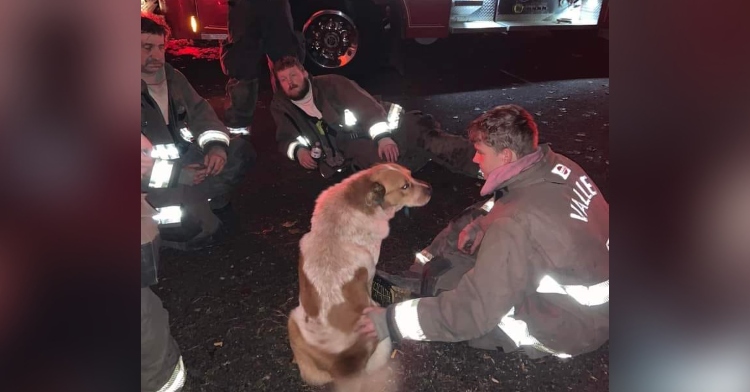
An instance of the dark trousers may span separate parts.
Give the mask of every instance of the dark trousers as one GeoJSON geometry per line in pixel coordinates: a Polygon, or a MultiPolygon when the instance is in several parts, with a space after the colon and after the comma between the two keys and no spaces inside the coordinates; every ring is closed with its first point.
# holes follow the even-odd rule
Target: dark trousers
{"type": "Polygon", "coordinates": [[[141,392],[153,392],[157,391],[168,382],[178,363],[180,356],[180,349],[170,333],[169,316],[161,301],[149,287],[141,288],[141,392]]]}
{"type": "Polygon", "coordinates": [[[258,79],[260,72],[259,66],[262,56],[266,55],[270,63],[286,56],[296,56],[300,61],[304,61],[304,49],[301,37],[294,31],[292,17],[288,0],[230,0],[228,11],[228,38],[221,43],[221,62],[223,73],[229,77],[226,87],[225,124],[232,128],[249,127],[252,121],[258,96],[258,79]]]}
{"type": "MultiPolygon", "coordinates": [[[[255,164],[256,154],[251,144],[240,137],[235,137],[231,139],[227,153],[227,161],[221,173],[215,176],[209,176],[199,185],[179,185],[173,188],[161,189],[153,189],[148,192],[147,201],[155,208],[178,205],[183,206],[184,214],[181,226],[175,228],[159,227],[161,237],[165,245],[175,242],[183,242],[193,239],[205,238],[217,232],[222,222],[213,212],[209,203],[209,199],[225,197],[235,190],[243,181],[248,168],[255,164]]],[[[205,157],[202,151],[192,144],[183,157],[182,164],[186,166],[195,163],[203,163],[205,157]]]]}
{"type": "MultiPolygon", "coordinates": [[[[476,178],[479,170],[478,165],[472,162],[474,154],[473,145],[465,138],[447,133],[440,129],[440,125],[429,115],[425,115],[419,111],[403,112],[401,126],[393,132],[391,137],[397,144],[399,148],[399,156],[398,163],[408,168],[413,172],[418,171],[431,160],[452,172],[476,178]]],[[[378,145],[368,138],[351,139],[348,134],[340,133],[337,138],[337,145],[344,155],[348,159],[359,169],[365,169],[383,161],[378,155],[378,145]]]]}

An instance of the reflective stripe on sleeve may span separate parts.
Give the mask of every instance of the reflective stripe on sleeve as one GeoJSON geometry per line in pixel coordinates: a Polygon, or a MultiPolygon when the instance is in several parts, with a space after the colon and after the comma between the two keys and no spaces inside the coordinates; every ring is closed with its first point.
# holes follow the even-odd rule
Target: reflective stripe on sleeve
{"type": "Polygon", "coordinates": [[[418,262],[423,265],[432,260],[435,257],[425,249],[420,252],[416,253],[415,257],[418,262]]]}
{"type": "Polygon", "coordinates": [[[394,311],[394,317],[396,326],[401,336],[405,339],[425,341],[427,340],[419,322],[418,315],[418,304],[421,299],[413,299],[396,304],[394,311]]]}
{"type": "Polygon", "coordinates": [[[229,146],[230,139],[229,141],[229,137],[226,133],[216,130],[208,130],[199,135],[197,142],[200,148],[203,148],[207,143],[212,142],[221,142],[229,146]]]}
{"type": "Polygon", "coordinates": [[[298,146],[310,147],[310,144],[308,140],[302,136],[298,136],[296,140],[289,144],[288,148],[287,149],[287,157],[291,160],[295,161],[295,157],[294,155],[295,151],[298,146]]]}
{"type": "Polygon", "coordinates": [[[390,131],[389,127],[387,122],[378,122],[371,126],[369,130],[369,135],[370,133],[371,138],[375,139],[378,136],[385,133],[389,133],[390,131]]]}

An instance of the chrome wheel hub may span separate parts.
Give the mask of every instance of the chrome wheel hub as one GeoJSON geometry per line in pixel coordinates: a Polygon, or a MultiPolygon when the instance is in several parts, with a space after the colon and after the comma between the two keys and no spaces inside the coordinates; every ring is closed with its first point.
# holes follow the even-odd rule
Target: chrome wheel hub
{"type": "Polygon", "coordinates": [[[335,10],[321,10],[312,15],[305,24],[303,28],[306,44],[306,49],[311,60],[319,66],[326,68],[340,68],[352,61],[357,52],[359,40],[359,33],[352,19],[342,12],[335,10]]]}

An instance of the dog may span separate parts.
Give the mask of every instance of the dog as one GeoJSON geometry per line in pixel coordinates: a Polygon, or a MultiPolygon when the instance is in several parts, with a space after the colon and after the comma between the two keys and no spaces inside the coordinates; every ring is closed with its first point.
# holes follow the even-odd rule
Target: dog
{"type": "Polygon", "coordinates": [[[332,383],[338,391],[377,390],[368,376],[387,366],[391,350],[391,339],[369,339],[354,330],[365,307],[379,306],[371,297],[372,283],[380,253],[381,242],[389,235],[389,222],[403,207],[422,207],[430,201],[432,190],[429,184],[412,178],[410,171],[403,166],[388,163],[377,165],[356,173],[323,191],[316,200],[310,231],[301,238],[298,269],[299,279],[299,305],[290,312],[287,326],[290,345],[302,379],[308,384],[318,386],[332,383]]]}

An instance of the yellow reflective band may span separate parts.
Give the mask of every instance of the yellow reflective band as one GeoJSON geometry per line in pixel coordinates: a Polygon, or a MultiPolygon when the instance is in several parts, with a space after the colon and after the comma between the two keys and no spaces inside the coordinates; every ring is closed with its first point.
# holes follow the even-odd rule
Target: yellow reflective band
{"type": "Polygon", "coordinates": [[[394,309],[394,319],[399,332],[404,339],[427,341],[418,319],[418,308],[419,298],[398,303],[394,309]]]}
{"type": "Polygon", "coordinates": [[[389,133],[390,131],[386,122],[378,122],[371,126],[369,130],[370,135],[373,139],[380,135],[385,133],[389,133]]]}
{"type": "Polygon", "coordinates": [[[356,125],[357,121],[356,117],[354,115],[349,109],[345,109],[344,111],[344,115],[345,125],[350,127],[356,125]]]}
{"type": "Polygon", "coordinates": [[[517,347],[526,346],[530,346],[547,353],[562,358],[571,358],[571,355],[564,353],[555,351],[545,346],[530,334],[527,324],[522,320],[517,320],[512,317],[516,309],[512,308],[501,320],[498,326],[516,345],[517,347]]]}
{"type": "Polygon", "coordinates": [[[398,127],[401,113],[403,109],[400,105],[394,103],[393,105],[392,103],[387,116],[388,127],[390,130],[394,130],[398,127]]]}
{"type": "Polygon", "coordinates": [[[180,206],[170,206],[166,207],[156,208],[158,213],[152,218],[159,223],[157,224],[164,224],[179,223],[181,220],[183,214],[180,206]]]}
{"type": "Polygon", "coordinates": [[[421,252],[416,253],[416,260],[421,264],[425,264],[430,261],[434,258],[434,256],[426,250],[422,250],[421,252]]]}
{"type": "Polygon", "coordinates": [[[207,143],[212,142],[221,142],[227,145],[230,143],[229,137],[226,133],[216,130],[207,130],[199,135],[198,140],[198,144],[200,148],[203,148],[207,143]]]}
{"type": "Polygon", "coordinates": [[[188,142],[192,142],[194,138],[194,137],[191,131],[186,127],[184,127],[180,129],[180,134],[183,139],[188,142]]]}
{"type": "Polygon", "coordinates": [[[180,355],[177,365],[174,370],[171,377],[165,385],[156,392],[175,392],[183,388],[186,381],[186,370],[181,356],[180,355]]]}
{"type": "Polygon", "coordinates": [[[172,175],[173,167],[174,166],[172,162],[167,160],[157,159],[154,163],[149,181],[149,187],[154,188],[164,188],[168,186],[172,175]]]}
{"type": "Polygon", "coordinates": [[[228,130],[230,134],[237,135],[250,135],[249,127],[243,127],[235,128],[227,127],[228,130]]]}
{"type": "Polygon", "coordinates": [[[547,275],[542,278],[536,291],[539,293],[550,293],[568,295],[581,304],[587,306],[596,306],[609,302],[609,282],[608,280],[598,284],[590,286],[576,285],[561,285],[551,277],[547,275]]]}
{"type": "Polygon", "coordinates": [[[157,159],[167,160],[171,160],[178,159],[180,156],[179,152],[174,143],[167,144],[162,144],[154,145],[151,153],[151,157],[157,159]]]}

